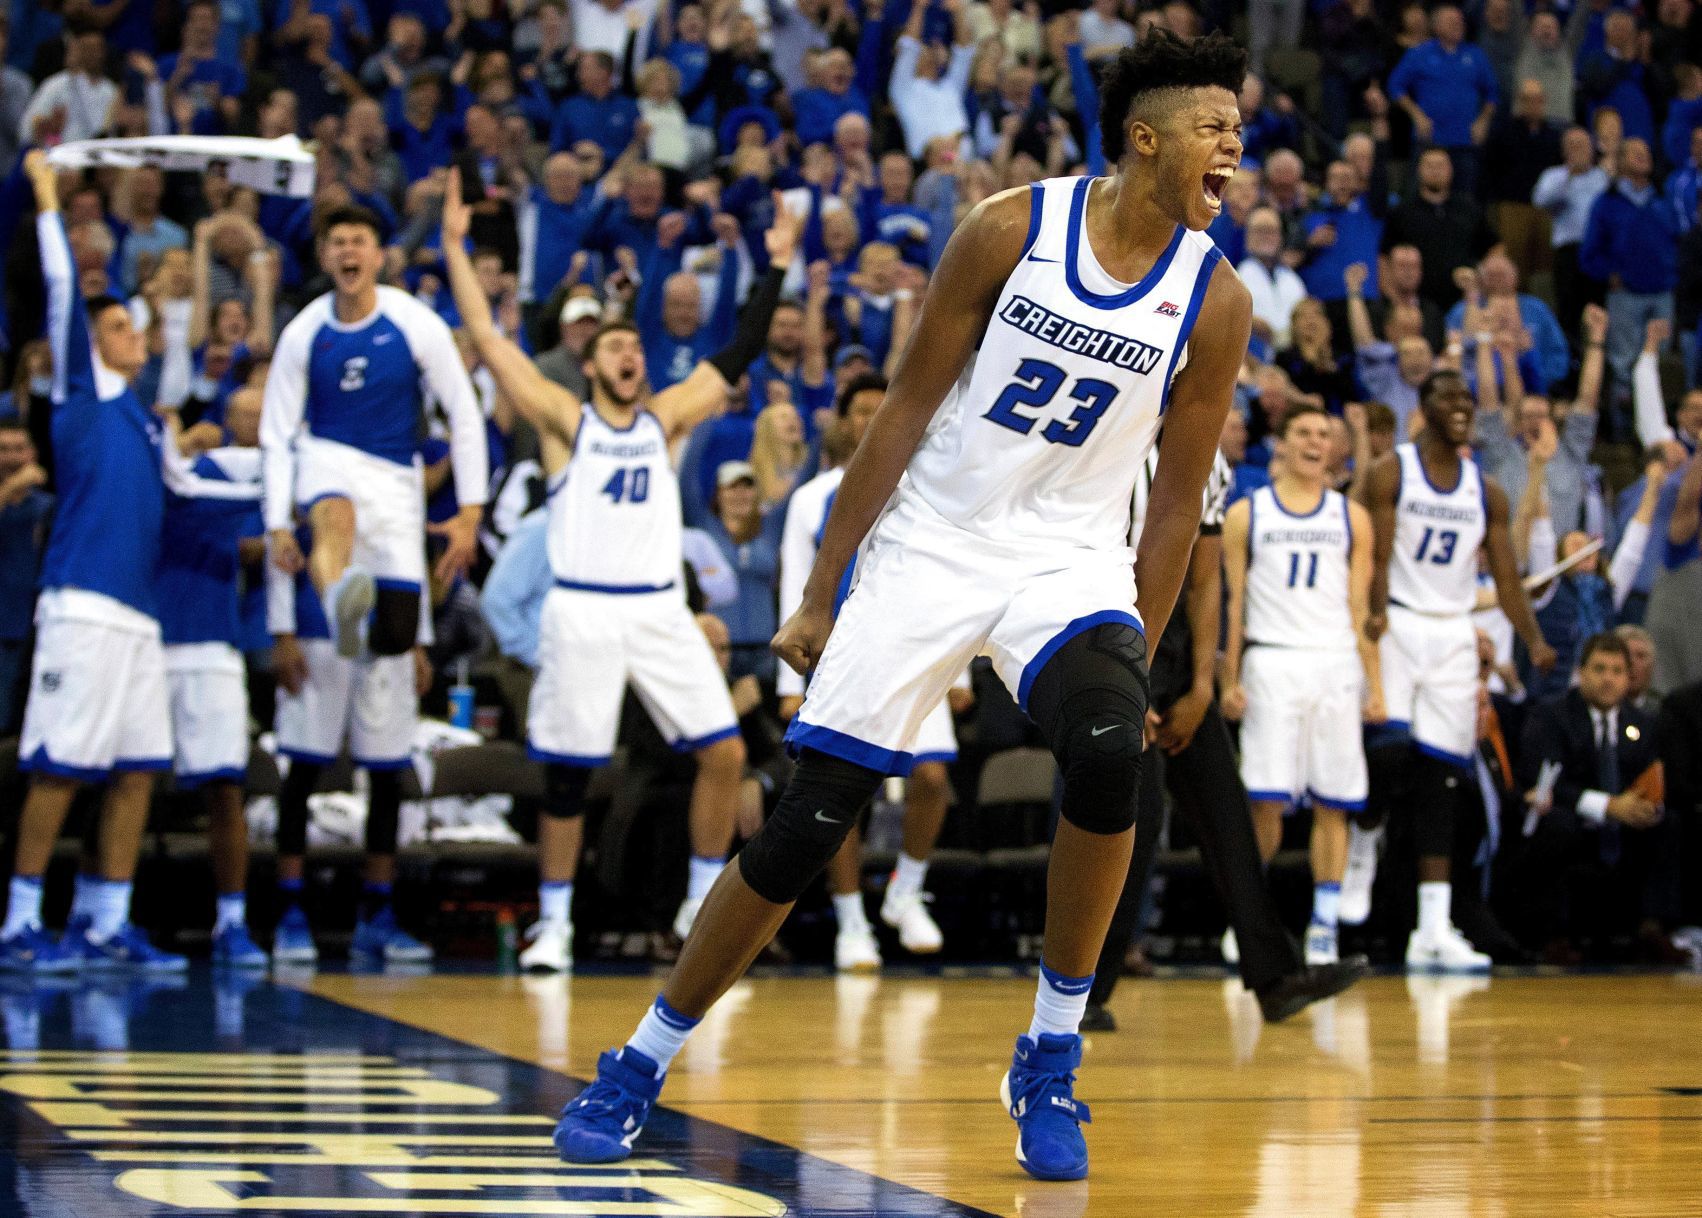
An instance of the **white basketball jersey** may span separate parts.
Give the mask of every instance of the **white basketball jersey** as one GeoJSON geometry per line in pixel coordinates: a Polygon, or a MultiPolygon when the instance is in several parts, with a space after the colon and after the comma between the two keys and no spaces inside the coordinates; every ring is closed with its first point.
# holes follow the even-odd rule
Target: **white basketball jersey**
{"type": "Polygon", "coordinates": [[[1405,443],[1396,448],[1400,469],[1393,551],[1389,572],[1389,603],[1425,614],[1444,616],[1470,614],[1475,606],[1477,553],[1487,532],[1488,510],[1481,471],[1473,459],[1460,458],[1460,476],[1454,488],[1445,491],[1432,484],[1414,443],[1405,443]]]}
{"type": "Polygon", "coordinates": [[[1032,186],[1028,245],[1001,293],[977,352],[940,407],[900,486],[900,493],[917,495],[951,523],[987,537],[1107,550],[1127,550],[1132,491],[1167,404],[1170,381],[1184,364],[1187,343],[1220,253],[1207,235],[1178,226],[1166,250],[1139,284],[1116,283],[1095,259],[1084,230],[1090,177],[1045,180],[1032,186]]]}
{"type": "Polygon", "coordinates": [[[663,590],[680,583],[682,561],[682,514],[677,477],[671,465],[664,428],[653,414],[641,410],[626,430],[612,427],[588,405],[584,408],[570,461],[549,487],[548,554],[557,584],[585,591],[632,593],[663,590]]]}
{"type": "Polygon", "coordinates": [[[1249,643],[1335,651],[1354,649],[1355,638],[1349,602],[1349,575],[1352,534],[1347,501],[1337,491],[1325,489],[1315,509],[1300,515],[1286,510],[1272,486],[1263,486],[1250,495],[1246,597],[1246,637],[1249,643]]]}

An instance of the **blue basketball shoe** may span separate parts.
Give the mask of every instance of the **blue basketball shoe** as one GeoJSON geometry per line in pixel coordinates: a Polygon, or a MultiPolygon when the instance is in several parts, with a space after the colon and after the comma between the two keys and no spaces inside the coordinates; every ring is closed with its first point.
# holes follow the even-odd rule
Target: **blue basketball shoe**
{"type": "Polygon", "coordinates": [[[554,1145],[565,1162],[590,1164],[616,1162],[628,1158],[663,1084],[653,1059],[629,1047],[603,1053],[599,1060],[597,1078],[564,1108],[554,1134],[554,1145]]]}
{"type": "Polygon", "coordinates": [[[270,965],[270,957],[252,938],[246,926],[240,923],[233,923],[214,935],[212,961],[216,968],[243,970],[264,970],[270,965]]]}
{"type": "Polygon", "coordinates": [[[13,935],[0,939],[0,972],[28,974],[72,973],[78,966],[78,960],[38,924],[30,923],[13,935]]]}
{"type": "Polygon", "coordinates": [[[1001,1081],[1000,1096],[1007,1111],[1019,1124],[1019,1137],[1015,1157],[1028,1174],[1040,1180],[1074,1180],[1086,1177],[1088,1166],[1087,1149],[1080,1125],[1091,1121],[1089,1107],[1073,1098],[1073,1084],[1081,1059],[1081,1039],[1078,1035],[1043,1034],[1038,1042],[1026,1035],[1018,1036],[1010,1069],[1001,1081]]]}

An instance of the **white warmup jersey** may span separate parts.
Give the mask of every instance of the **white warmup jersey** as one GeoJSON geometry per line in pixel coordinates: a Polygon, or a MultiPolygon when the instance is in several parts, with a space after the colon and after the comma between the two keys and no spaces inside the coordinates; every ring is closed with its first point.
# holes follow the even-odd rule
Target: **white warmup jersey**
{"type": "Polygon", "coordinates": [[[1249,500],[1248,564],[1245,596],[1246,642],[1294,648],[1352,651],[1356,645],[1349,603],[1349,563],[1352,539],[1347,500],[1338,492],[1325,489],[1315,509],[1300,515],[1286,509],[1270,485],[1255,490],[1249,500]]]}
{"type": "Polygon", "coordinates": [[[914,762],[917,731],[970,661],[984,653],[1021,707],[1050,659],[1074,636],[1103,626],[1138,629],[1130,541],[1132,497],[1220,254],[1206,235],[1177,227],[1163,253],[1138,284],[1119,284],[1099,265],[1084,227],[1090,178],[1038,182],[1031,187],[1029,238],[994,307],[977,353],[941,404],[893,499],[860,550],[855,584],[845,601],[787,738],[793,749],[811,748],[888,773],[905,773],[914,762]]]}
{"type": "Polygon", "coordinates": [[[1092,178],[1051,179],[1032,185],[1030,245],[1004,286],[980,346],[939,409],[899,491],[918,496],[948,522],[975,534],[1104,550],[1125,549],[1135,477],[1160,423],[1173,377],[1185,363],[1185,345],[1220,254],[1208,235],[1180,227],[1150,272],[1137,285],[1119,285],[1099,264],[1085,236],[1085,209],[1092,178]]]}
{"type": "Polygon", "coordinates": [[[1459,479],[1454,487],[1445,491],[1431,484],[1415,444],[1409,443],[1396,447],[1400,469],[1393,551],[1389,571],[1389,597],[1391,604],[1422,614],[1439,616],[1468,615],[1474,610],[1476,591],[1477,555],[1488,529],[1487,503],[1481,471],[1473,460],[1461,458],[1459,479]]]}
{"type": "Polygon", "coordinates": [[[588,406],[583,411],[571,458],[549,485],[548,553],[557,586],[589,592],[637,593],[675,588],[681,579],[682,515],[678,482],[670,461],[665,430],[655,415],[641,410],[625,430],[610,425],[588,406]]]}
{"type": "Polygon", "coordinates": [[[1270,485],[1258,489],[1249,497],[1248,556],[1244,607],[1247,645],[1240,679],[1247,700],[1241,737],[1241,775],[1254,801],[1290,804],[1303,794],[1318,805],[1354,812],[1364,808],[1368,780],[1360,736],[1363,677],[1349,603],[1352,532],[1347,501],[1336,491],[1324,489],[1315,507],[1304,513],[1289,512],[1270,485]]]}
{"type": "Polygon", "coordinates": [[[1382,682],[1391,726],[1407,726],[1419,751],[1461,766],[1469,766],[1476,739],[1478,663],[1472,614],[1476,594],[1477,554],[1487,532],[1488,514],[1482,474],[1475,462],[1462,458],[1460,477],[1452,490],[1443,491],[1431,484],[1414,443],[1397,447],[1400,473],[1393,552],[1390,560],[1388,629],[1379,641],[1382,682]]]}

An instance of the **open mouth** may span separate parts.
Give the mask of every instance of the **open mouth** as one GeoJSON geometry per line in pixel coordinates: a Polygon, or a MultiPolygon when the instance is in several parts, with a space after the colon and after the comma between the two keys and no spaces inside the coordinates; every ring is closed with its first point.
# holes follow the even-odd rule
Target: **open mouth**
{"type": "Polygon", "coordinates": [[[1221,208],[1223,192],[1234,171],[1232,167],[1220,167],[1209,172],[1202,176],[1202,194],[1207,208],[1215,213],[1221,208]]]}

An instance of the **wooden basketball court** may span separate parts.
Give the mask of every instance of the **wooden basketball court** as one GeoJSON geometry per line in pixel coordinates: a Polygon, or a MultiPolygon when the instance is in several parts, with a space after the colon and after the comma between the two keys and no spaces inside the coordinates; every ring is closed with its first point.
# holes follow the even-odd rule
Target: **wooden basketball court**
{"type": "MultiPolygon", "coordinates": [[[[1630,1215],[1702,1215],[1702,976],[1379,977],[1280,1026],[1265,1026],[1237,981],[1173,978],[1124,984],[1113,1003],[1121,1030],[1089,1037],[1078,1095],[1092,1106],[1093,1176],[1079,1185],[1030,1182],[1013,1163],[1014,1126],[997,1106],[997,1081],[1028,1012],[1034,982],[1022,977],[765,977],[742,984],[702,1025],[673,1069],[663,1102],[689,1117],[793,1148],[816,1160],[853,1170],[794,1202],[795,1212],[916,1214],[976,1210],[1003,1215],[1630,1215]],[[855,1181],[876,1177],[917,1192],[891,1210],[855,1181]]],[[[409,979],[320,976],[311,992],[381,1017],[581,1078],[604,1047],[621,1042],[657,986],[655,977],[537,979],[442,976],[409,979]]]]}

